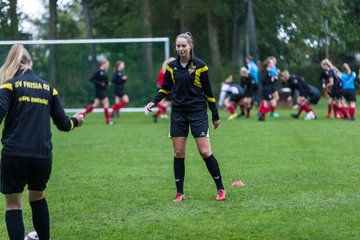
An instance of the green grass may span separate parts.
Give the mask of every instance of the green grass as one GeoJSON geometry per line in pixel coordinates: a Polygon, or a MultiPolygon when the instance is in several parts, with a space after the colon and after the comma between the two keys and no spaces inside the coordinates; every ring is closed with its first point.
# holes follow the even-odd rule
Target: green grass
{"type": "MultiPolygon", "coordinates": [[[[284,109],[278,111],[282,117],[275,119],[268,117],[266,122],[257,122],[254,111],[251,118],[232,121],[226,121],[228,113],[221,111],[222,121],[220,128],[211,132],[213,151],[220,164],[229,199],[224,202],[215,202],[215,186],[197,150],[193,139],[189,138],[187,146],[185,190],[187,198],[184,202],[175,204],[171,201],[175,194],[172,165],[172,146],[168,136],[169,120],[160,119],[158,124],[153,124],[150,116],[138,113],[124,113],[115,126],[105,126],[102,113],[89,115],[84,126],[71,133],[63,133],[53,129],[54,157],[53,171],[47,191],[47,199],[50,207],[52,239],[78,240],[91,239],[347,239],[358,239],[360,235],[360,134],[359,120],[352,122],[325,118],[326,107],[324,101],[316,108],[319,118],[315,121],[294,120],[289,117],[290,110],[284,109]],[[229,187],[233,180],[242,180],[246,187],[229,187]]],[[[0,239],[7,239],[4,217],[4,205],[0,206],[0,239]]],[[[27,232],[32,231],[30,207],[25,202],[24,217],[27,232]]]]}

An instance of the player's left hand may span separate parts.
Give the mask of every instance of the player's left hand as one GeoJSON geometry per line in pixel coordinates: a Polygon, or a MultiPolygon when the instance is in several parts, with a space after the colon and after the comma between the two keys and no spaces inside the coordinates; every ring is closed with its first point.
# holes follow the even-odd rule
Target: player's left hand
{"type": "Polygon", "coordinates": [[[217,129],[218,128],[220,124],[220,120],[213,120],[214,129],[217,129]]]}

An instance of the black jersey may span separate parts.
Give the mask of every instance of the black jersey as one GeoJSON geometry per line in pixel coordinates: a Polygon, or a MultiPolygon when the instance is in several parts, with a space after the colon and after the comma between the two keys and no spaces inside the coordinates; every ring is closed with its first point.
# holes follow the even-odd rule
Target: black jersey
{"type": "Polygon", "coordinates": [[[257,91],[258,90],[258,86],[255,79],[252,75],[248,74],[250,75],[247,77],[241,77],[241,85],[243,89],[244,87],[245,91],[246,92],[251,92],[253,93],[257,91]]]}
{"type": "Polygon", "coordinates": [[[61,104],[57,90],[51,86],[45,81],[36,76],[33,71],[29,69],[24,72],[21,70],[10,80],[0,86],[0,123],[5,118],[5,122],[2,137],[2,143],[3,147],[2,152],[4,155],[35,158],[52,158],[52,149],[50,125],[50,116],[59,130],[66,131],[70,131],[78,124],[75,118],[69,118],[65,113],[61,104]]]}
{"type": "Polygon", "coordinates": [[[119,92],[123,92],[124,90],[124,86],[126,82],[126,76],[124,71],[122,70],[118,71],[115,71],[112,76],[112,82],[114,83],[114,87],[115,93],[119,92]]]}
{"type": "Polygon", "coordinates": [[[105,91],[109,82],[108,83],[108,78],[107,74],[105,70],[100,69],[96,71],[90,79],[91,82],[93,82],[97,91],[105,91]]]}
{"type": "Polygon", "coordinates": [[[261,79],[262,87],[265,88],[274,88],[275,83],[276,79],[272,74],[271,70],[264,69],[263,73],[262,71],[261,79]]]}
{"type": "Polygon", "coordinates": [[[333,69],[331,69],[327,71],[323,71],[320,76],[322,83],[327,84],[329,83],[329,79],[332,78],[333,78],[333,83],[334,83],[333,87],[336,88],[342,87],[341,86],[341,81],[340,81],[338,76],[335,70],[333,69]]]}
{"type": "Polygon", "coordinates": [[[306,82],[302,79],[294,75],[289,76],[288,85],[291,90],[291,93],[293,97],[295,93],[295,90],[298,90],[300,96],[306,97],[308,96],[310,91],[309,87],[306,82]]]}
{"type": "Polygon", "coordinates": [[[212,120],[218,120],[219,118],[218,111],[216,105],[214,96],[211,87],[209,78],[207,65],[201,60],[195,57],[184,67],[182,66],[179,58],[169,63],[166,69],[163,85],[156,96],[153,98],[152,102],[156,104],[172,90],[173,94],[172,107],[172,111],[186,114],[199,113],[206,113],[207,109],[206,102],[207,102],[212,113],[212,120]]]}

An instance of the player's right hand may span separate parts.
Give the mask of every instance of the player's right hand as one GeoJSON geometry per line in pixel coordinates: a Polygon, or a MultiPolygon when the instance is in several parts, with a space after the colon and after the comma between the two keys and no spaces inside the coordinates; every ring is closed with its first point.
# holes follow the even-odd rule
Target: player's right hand
{"type": "Polygon", "coordinates": [[[78,123],[77,127],[79,127],[83,124],[84,120],[84,115],[80,112],[73,115],[73,117],[77,119],[78,123]]]}
{"type": "Polygon", "coordinates": [[[152,110],[151,109],[156,105],[152,102],[149,102],[146,106],[146,110],[150,112],[152,112],[152,110]]]}
{"type": "Polygon", "coordinates": [[[220,120],[213,120],[214,129],[217,129],[218,128],[220,124],[220,120]]]}

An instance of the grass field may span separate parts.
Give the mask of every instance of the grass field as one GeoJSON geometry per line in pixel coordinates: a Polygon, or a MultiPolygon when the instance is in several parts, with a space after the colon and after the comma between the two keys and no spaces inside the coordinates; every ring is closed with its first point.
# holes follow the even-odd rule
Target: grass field
{"type": "MultiPolygon", "coordinates": [[[[215,186],[195,146],[194,140],[190,137],[187,147],[185,189],[186,201],[176,204],[171,201],[175,194],[172,160],[172,146],[168,136],[169,120],[160,119],[157,124],[152,123],[150,116],[138,113],[124,113],[114,126],[104,125],[103,114],[89,114],[84,126],[71,133],[63,133],[53,129],[54,156],[53,172],[46,192],[51,214],[52,240],[119,239],[345,239],[360,239],[360,127],[359,120],[352,122],[325,118],[326,108],[324,101],[317,108],[318,119],[314,121],[294,120],[289,117],[290,110],[279,110],[281,117],[277,119],[268,117],[266,122],[257,122],[254,112],[250,119],[227,121],[228,113],[221,112],[222,122],[220,128],[211,132],[213,152],[219,161],[228,196],[225,202],[215,202],[215,186]],[[234,180],[242,180],[246,187],[229,187],[234,180]]],[[[7,239],[4,217],[4,205],[0,205],[0,239],[7,239]]],[[[25,203],[24,216],[27,232],[33,231],[29,206],[25,203]]]]}

